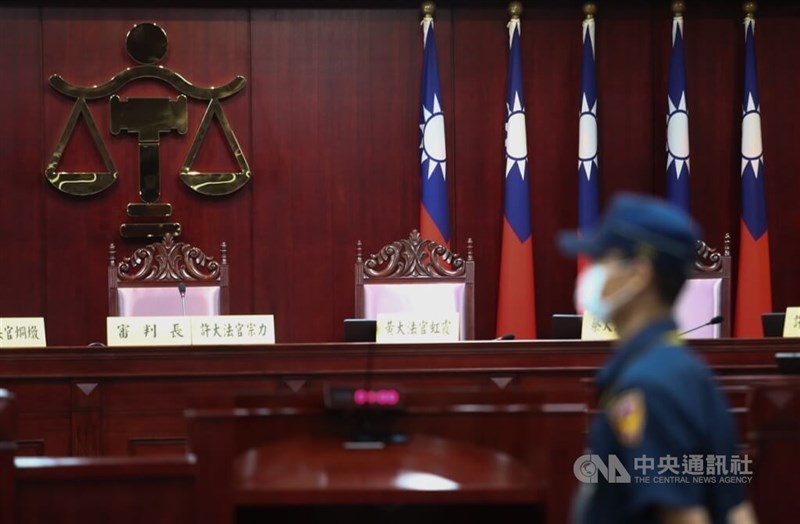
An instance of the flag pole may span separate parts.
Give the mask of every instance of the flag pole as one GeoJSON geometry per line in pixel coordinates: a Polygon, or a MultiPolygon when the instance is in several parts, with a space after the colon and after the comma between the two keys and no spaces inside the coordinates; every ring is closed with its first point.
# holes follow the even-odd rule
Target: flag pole
{"type": "MultiPolygon", "coordinates": [[[[579,113],[578,168],[578,235],[585,235],[594,227],[599,219],[599,179],[598,146],[596,77],[594,59],[595,52],[594,37],[595,21],[597,6],[595,2],[589,1],[582,5],[583,19],[581,25],[582,61],[581,95],[579,113]],[[591,56],[587,56],[586,40],[587,32],[590,39],[591,56]]],[[[589,264],[589,260],[583,256],[579,256],[577,262],[577,271],[579,275],[589,264]]]]}
{"type": "Polygon", "coordinates": [[[521,25],[522,3],[515,1],[508,4],[510,19],[506,25],[509,41],[505,122],[504,209],[502,223],[501,249],[496,332],[499,338],[515,337],[519,339],[536,339],[535,288],[534,280],[533,237],[531,222],[530,180],[522,68],[521,45],[521,25]]]}
{"type": "Polygon", "coordinates": [[[743,3],[745,40],[744,55],[744,84],[742,108],[742,125],[741,206],[739,260],[736,297],[735,336],[751,338],[763,336],[761,328],[761,314],[772,311],[772,291],[770,269],[769,239],[761,121],[761,113],[755,50],[755,13],[758,5],[753,0],[743,3]]]}
{"type": "Polygon", "coordinates": [[[426,1],[421,4],[423,37],[423,53],[421,82],[420,143],[419,150],[420,158],[421,191],[420,214],[420,233],[422,238],[449,247],[451,238],[450,217],[449,213],[445,129],[445,122],[433,19],[436,7],[434,2],[426,1]]]}

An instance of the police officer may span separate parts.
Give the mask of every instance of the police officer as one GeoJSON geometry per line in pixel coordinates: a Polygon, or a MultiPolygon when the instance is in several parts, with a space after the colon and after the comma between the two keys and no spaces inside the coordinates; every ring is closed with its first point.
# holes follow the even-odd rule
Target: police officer
{"type": "Polygon", "coordinates": [[[741,458],[736,449],[737,436],[726,400],[718,389],[710,369],[681,341],[671,310],[694,262],[700,231],[686,213],[669,203],[643,195],[623,194],[615,198],[597,228],[586,238],[563,232],[558,238],[561,250],[567,254],[588,256],[592,264],[579,275],[576,290],[576,306],[600,321],[613,323],[619,338],[616,350],[596,377],[599,412],[589,428],[589,453],[604,461],[618,460],[632,479],[625,483],[587,470],[593,481],[582,483],[573,509],[574,521],[582,524],[667,523],[752,523],[756,520],[742,484],[724,482],[722,476],[733,461],[741,458]],[[701,483],[685,470],[686,461],[699,461],[704,478],[701,483]]]}

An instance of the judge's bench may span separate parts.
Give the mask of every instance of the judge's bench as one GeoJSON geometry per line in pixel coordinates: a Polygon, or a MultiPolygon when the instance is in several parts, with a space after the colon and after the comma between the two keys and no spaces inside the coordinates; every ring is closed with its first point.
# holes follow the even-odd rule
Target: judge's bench
{"type": "MultiPolygon", "coordinates": [[[[313,519],[313,507],[346,520],[353,512],[402,507],[426,515],[452,515],[471,507],[471,517],[499,510],[545,522],[565,522],[575,485],[574,462],[582,453],[588,420],[596,408],[591,378],[612,351],[608,342],[544,341],[478,341],[447,344],[277,344],[269,347],[145,348],[65,347],[0,352],[1,387],[13,393],[2,418],[3,463],[2,501],[12,501],[21,522],[45,522],[55,513],[78,520],[93,515],[113,515],[116,522],[172,522],[221,522],[219,515],[258,519],[264,507],[286,518],[313,519]],[[354,439],[345,410],[325,410],[324,397],[330,386],[376,390],[397,389],[412,398],[396,418],[402,441],[389,441],[368,460],[343,460],[343,443],[354,439]],[[411,473],[400,485],[387,471],[411,473]]],[[[718,375],[740,429],[741,451],[752,459],[751,495],[763,522],[775,522],[800,509],[791,494],[800,447],[800,380],[778,369],[775,354],[800,352],[800,343],[792,339],[717,339],[694,342],[696,349],[718,375]]]]}

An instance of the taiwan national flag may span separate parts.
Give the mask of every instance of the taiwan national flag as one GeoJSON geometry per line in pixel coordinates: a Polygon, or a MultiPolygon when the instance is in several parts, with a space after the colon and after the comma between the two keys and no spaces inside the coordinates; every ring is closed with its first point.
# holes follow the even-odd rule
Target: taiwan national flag
{"type": "MultiPolygon", "coordinates": [[[[598,130],[597,115],[597,99],[594,44],[595,38],[595,21],[593,17],[587,17],[582,24],[582,77],[579,124],[578,183],[578,218],[579,234],[586,237],[599,222],[600,209],[599,198],[598,130]]],[[[579,271],[588,264],[585,258],[579,258],[579,271]]]]}
{"type": "Polygon", "coordinates": [[[684,60],[683,31],[683,16],[679,14],[673,18],[672,33],[672,52],[670,61],[668,85],[667,136],[667,194],[670,201],[688,212],[690,211],[689,158],[689,136],[688,115],[686,101],[686,80],[684,60]]]}
{"type": "Polygon", "coordinates": [[[757,85],[754,27],[756,21],[748,16],[745,20],[745,65],[741,152],[741,193],[740,256],[736,298],[735,333],[736,337],[759,337],[763,335],[760,321],[762,313],[772,311],[769,244],[765,194],[764,171],[760,115],[760,103],[757,85]]]}
{"type": "Polygon", "coordinates": [[[497,336],[512,333],[518,338],[529,339],[536,338],[534,288],[533,242],[532,237],[525,112],[523,97],[520,46],[520,22],[515,17],[509,24],[510,49],[508,71],[505,127],[506,131],[505,150],[505,196],[497,322],[497,336]]]}
{"type": "Polygon", "coordinates": [[[433,19],[427,15],[422,21],[424,48],[421,94],[422,108],[420,118],[421,140],[421,184],[420,233],[422,238],[436,241],[441,244],[449,246],[450,236],[448,198],[446,175],[446,155],[444,114],[442,110],[441,93],[433,19]]]}

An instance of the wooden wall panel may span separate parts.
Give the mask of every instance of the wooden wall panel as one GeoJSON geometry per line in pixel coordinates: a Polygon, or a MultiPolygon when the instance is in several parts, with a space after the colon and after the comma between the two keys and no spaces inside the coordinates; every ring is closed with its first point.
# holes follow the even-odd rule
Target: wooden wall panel
{"type": "Polygon", "coordinates": [[[33,456],[69,456],[76,452],[72,444],[72,407],[71,384],[66,380],[49,381],[45,380],[22,381],[4,378],[0,383],[0,387],[13,392],[16,397],[19,416],[17,437],[19,441],[20,455],[33,456]]]}
{"type": "Polygon", "coordinates": [[[555,251],[554,234],[563,229],[577,229],[577,181],[578,125],[580,94],[580,57],[582,43],[580,15],[561,9],[550,9],[543,12],[544,17],[523,15],[523,64],[526,86],[527,120],[532,196],[532,211],[536,288],[537,336],[549,337],[552,313],[572,312],[572,290],[575,280],[575,262],[563,257],[555,251]],[[575,195],[568,199],[562,195],[575,195]],[[577,59],[564,59],[568,56],[577,59]]]}
{"type": "Polygon", "coordinates": [[[596,54],[598,93],[598,118],[600,181],[604,204],[616,193],[622,191],[652,192],[655,179],[665,176],[662,172],[654,171],[650,173],[655,146],[652,141],[653,128],[666,121],[653,113],[652,60],[654,42],[651,33],[650,8],[641,4],[635,7],[628,5],[608,6],[598,15],[596,34],[596,54]]]}
{"type": "Polygon", "coordinates": [[[42,209],[41,194],[43,186],[42,167],[42,90],[39,80],[41,76],[41,27],[38,8],[3,8],[0,15],[0,29],[4,42],[10,43],[0,57],[0,71],[4,71],[0,89],[0,178],[3,185],[0,191],[0,292],[0,316],[41,316],[44,304],[43,267],[46,243],[42,228],[42,209]]]}
{"type": "Polygon", "coordinates": [[[468,237],[474,240],[476,266],[476,336],[491,336],[495,330],[496,319],[493,313],[496,309],[503,208],[505,158],[504,154],[505,84],[508,37],[503,21],[505,16],[502,10],[462,10],[455,13],[458,22],[454,27],[454,71],[459,80],[454,91],[455,113],[445,116],[458,123],[454,129],[455,149],[448,149],[448,177],[455,182],[455,244],[463,256],[468,237]]]}
{"type": "Polygon", "coordinates": [[[341,339],[342,319],[353,316],[353,269],[356,241],[361,239],[367,252],[375,251],[387,241],[405,236],[418,223],[419,159],[418,103],[419,82],[415,79],[420,66],[421,34],[417,27],[417,11],[413,10],[336,11],[332,10],[256,10],[252,15],[253,84],[260,87],[253,92],[254,136],[260,137],[260,146],[254,153],[254,169],[260,178],[254,188],[257,205],[254,209],[254,257],[259,263],[254,282],[255,311],[276,314],[276,332],[279,340],[296,341],[341,339]]]}
{"type": "MultiPolygon", "coordinates": [[[[83,344],[104,339],[106,248],[113,240],[125,254],[140,243],[120,242],[118,231],[126,203],[136,200],[138,164],[135,136],[109,136],[107,101],[92,102],[91,109],[121,172],[118,183],[101,195],[83,200],[60,194],[46,183],[42,172],[72,105],[45,83],[56,71],[75,84],[96,84],[133,63],[125,56],[124,35],[135,22],[156,21],[168,31],[171,47],[164,64],[201,85],[218,85],[241,73],[249,79],[246,89],[223,105],[254,172],[251,184],[226,199],[201,198],[188,190],[175,175],[201,118],[204,104],[191,100],[189,136],[167,135],[162,138],[162,200],[175,204],[175,219],[184,224],[184,238],[215,254],[222,239],[230,246],[232,313],[275,313],[279,342],[342,340],[342,319],[352,316],[354,243],[360,238],[368,254],[419,225],[419,100],[422,39],[418,7],[394,3],[379,9],[355,3],[343,8],[238,3],[220,8],[184,8],[174,4],[158,8],[85,7],[2,8],[0,22],[14,44],[1,60],[20,80],[2,84],[0,92],[9,102],[0,111],[4,141],[15,145],[0,149],[4,178],[17,177],[13,191],[0,191],[0,242],[23,246],[15,258],[2,251],[0,315],[45,315],[51,344],[83,344]]],[[[503,197],[503,130],[507,53],[506,9],[459,2],[435,14],[446,123],[454,250],[464,253],[468,236],[475,240],[477,267],[477,338],[494,337],[503,197]]],[[[581,38],[579,4],[558,3],[523,13],[523,61],[527,109],[539,336],[550,335],[550,314],[571,311],[575,264],[556,253],[552,238],[559,229],[576,227],[576,167],[581,38]]],[[[671,16],[668,6],[631,1],[603,5],[597,17],[597,68],[599,99],[601,184],[604,203],[618,190],[664,192],[666,70],[669,57],[671,16]]],[[[742,36],[739,6],[707,0],[690,5],[685,26],[692,160],[692,209],[712,245],[719,245],[725,231],[738,235],[742,36]]],[[[775,309],[800,302],[798,277],[793,269],[800,225],[793,199],[798,190],[793,143],[800,117],[794,100],[800,81],[800,52],[793,43],[800,7],[766,3],[759,13],[757,33],[775,309]]],[[[226,168],[233,163],[215,130],[198,158],[198,169],[226,168]]],[[[79,132],[62,162],[69,169],[98,164],[85,133],[79,132]]],[[[169,88],[150,82],[124,87],[123,96],[176,96],[169,88]]]]}
{"type": "Polygon", "coordinates": [[[800,8],[778,10],[783,6],[773,6],[774,11],[764,9],[765,14],[771,15],[756,23],[759,82],[762,111],[762,139],[764,144],[766,188],[771,249],[773,301],[775,309],[781,311],[788,307],[800,304],[800,279],[795,262],[800,256],[800,210],[797,205],[800,188],[800,167],[798,163],[797,138],[800,134],[800,106],[797,101],[800,90],[800,46],[796,45],[795,25],[800,14],[800,8]]]}

